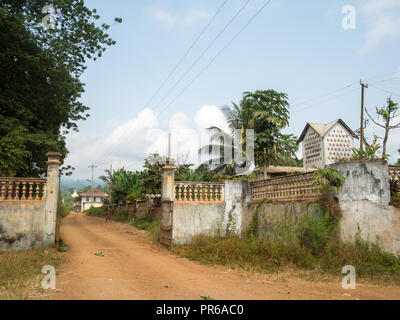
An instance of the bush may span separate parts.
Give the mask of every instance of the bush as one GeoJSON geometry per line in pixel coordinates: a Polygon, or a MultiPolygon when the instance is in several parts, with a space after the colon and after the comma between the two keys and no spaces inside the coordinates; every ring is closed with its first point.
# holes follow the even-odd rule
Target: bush
{"type": "Polygon", "coordinates": [[[135,219],[135,220],[132,225],[141,230],[147,230],[155,242],[159,242],[160,238],[160,219],[142,218],[138,219],[135,219]]]}
{"type": "Polygon", "coordinates": [[[340,275],[344,265],[351,265],[356,268],[357,276],[363,278],[386,280],[400,284],[400,258],[384,251],[376,244],[370,244],[357,237],[356,243],[338,243],[335,238],[338,230],[338,217],[333,217],[328,213],[322,212],[316,216],[305,215],[300,218],[297,224],[290,220],[275,221],[271,222],[273,231],[273,235],[265,239],[258,239],[258,210],[256,210],[248,229],[240,236],[230,234],[224,238],[205,235],[194,236],[189,244],[179,245],[174,245],[172,249],[175,253],[193,260],[216,265],[221,265],[237,269],[260,272],[276,272],[283,268],[313,269],[319,272],[340,275]]]}
{"type": "Polygon", "coordinates": [[[69,213],[70,211],[69,207],[65,205],[65,204],[61,202],[58,211],[59,209],[59,213],[61,217],[62,218],[66,217],[69,213]]]}
{"type": "Polygon", "coordinates": [[[301,217],[299,224],[296,230],[300,245],[310,250],[313,255],[316,255],[322,252],[326,247],[329,242],[334,240],[334,237],[338,229],[338,219],[335,217],[331,217],[329,213],[325,213],[321,212],[318,216],[315,216],[306,214],[301,217]]]}
{"type": "Polygon", "coordinates": [[[84,212],[89,216],[93,216],[105,218],[106,216],[107,207],[105,206],[101,206],[103,207],[91,207],[87,210],[84,212]]]}

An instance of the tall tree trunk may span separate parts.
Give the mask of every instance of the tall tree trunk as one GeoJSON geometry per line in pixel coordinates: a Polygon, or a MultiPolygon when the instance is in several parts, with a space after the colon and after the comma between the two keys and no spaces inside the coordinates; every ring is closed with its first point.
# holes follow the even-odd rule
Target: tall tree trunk
{"type": "Polygon", "coordinates": [[[390,124],[390,120],[389,115],[386,120],[385,129],[385,134],[383,142],[383,148],[382,155],[385,155],[386,153],[386,146],[388,138],[388,136],[390,128],[389,129],[390,124]]]}

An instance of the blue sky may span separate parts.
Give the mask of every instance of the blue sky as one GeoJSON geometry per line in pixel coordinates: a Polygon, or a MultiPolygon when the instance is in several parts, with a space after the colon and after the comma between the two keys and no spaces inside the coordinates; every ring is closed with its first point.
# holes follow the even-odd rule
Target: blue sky
{"type": "MultiPolygon", "coordinates": [[[[75,178],[89,178],[90,170],[86,167],[92,163],[98,164],[97,176],[110,166],[139,170],[146,155],[151,152],[166,153],[167,132],[173,133],[173,155],[183,161],[192,161],[190,153],[198,147],[204,127],[214,124],[225,127],[218,107],[240,101],[243,92],[261,89],[274,89],[288,94],[291,113],[290,127],[286,131],[298,136],[307,122],[326,123],[341,117],[352,129],[359,129],[360,97],[360,78],[371,85],[366,91],[366,105],[371,112],[378,106],[383,105],[391,94],[396,101],[400,100],[400,47],[400,0],[366,0],[362,1],[318,0],[273,0],[182,95],[174,99],[250,19],[266,1],[252,0],[174,90],[170,89],[247,0],[229,0],[209,28],[156,97],[148,103],[160,85],[224,1],[220,0],[188,0],[130,1],[88,0],[86,6],[97,9],[102,22],[112,23],[115,16],[123,18],[123,23],[112,27],[109,32],[117,42],[116,46],[109,48],[101,60],[90,62],[82,79],[86,84],[86,92],[81,100],[90,107],[91,118],[80,123],[80,132],[72,134],[67,139],[70,154],[65,163],[76,167],[75,178]],[[347,4],[356,8],[356,29],[342,28],[342,9],[347,4]],[[168,93],[167,98],[159,102],[168,93]]],[[[388,151],[397,159],[396,151],[400,146],[400,131],[391,135],[388,151]]],[[[381,135],[381,131],[371,124],[367,131],[370,138],[375,133],[381,135]]]]}

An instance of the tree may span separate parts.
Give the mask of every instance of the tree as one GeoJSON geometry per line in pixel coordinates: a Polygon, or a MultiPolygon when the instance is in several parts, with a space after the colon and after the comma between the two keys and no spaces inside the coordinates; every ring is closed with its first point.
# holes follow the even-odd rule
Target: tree
{"type": "Polygon", "coordinates": [[[142,185],[142,192],[147,195],[148,194],[161,194],[161,189],[162,163],[162,157],[157,154],[150,154],[145,160],[144,166],[143,164],[144,169],[141,173],[142,185]]]}
{"type": "Polygon", "coordinates": [[[23,136],[27,134],[27,130],[23,128],[18,128],[10,132],[0,139],[0,177],[15,177],[19,169],[27,169],[27,158],[29,157],[29,153],[26,149],[23,136]]]}
{"type": "Polygon", "coordinates": [[[368,112],[367,108],[365,108],[367,114],[372,121],[378,126],[384,129],[385,133],[383,139],[383,144],[382,149],[383,156],[386,155],[386,147],[390,130],[400,128],[400,122],[396,124],[392,124],[392,121],[399,116],[398,114],[399,108],[399,104],[394,102],[391,98],[388,98],[387,105],[381,108],[376,107],[376,112],[378,116],[383,118],[383,124],[380,123],[371,116],[368,112]]]}
{"type": "Polygon", "coordinates": [[[194,165],[190,164],[181,164],[176,167],[175,172],[175,181],[215,181],[214,176],[216,175],[209,169],[208,165],[203,164],[203,165],[198,166],[195,170],[190,168],[194,165]]]}
{"type": "Polygon", "coordinates": [[[130,194],[134,193],[139,195],[141,190],[142,185],[141,178],[141,172],[136,172],[128,171],[123,168],[116,170],[112,173],[107,168],[106,175],[99,178],[108,184],[111,195],[111,202],[116,203],[125,202],[130,194]]]}
{"type": "MultiPolygon", "coordinates": [[[[400,157],[397,161],[396,165],[400,165],[400,157]]],[[[398,149],[398,153],[400,154],[400,149],[398,149]]]]}
{"type": "MultiPolygon", "coordinates": [[[[4,137],[18,128],[25,131],[17,148],[12,149],[11,157],[27,152],[23,162],[15,168],[15,174],[22,176],[40,176],[46,172],[46,160],[44,156],[48,151],[60,151],[64,159],[67,153],[64,136],[71,130],[78,130],[77,122],[88,117],[88,107],[83,105],[79,100],[84,90],[84,85],[79,78],[85,69],[87,60],[95,60],[103,54],[107,46],[116,44],[105,31],[111,26],[103,23],[100,27],[94,22],[100,18],[95,11],[87,9],[82,0],[56,0],[52,1],[56,9],[57,29],[44,30],[42,23],[43,15],[42,8],[49,3],[44,0],[3,0],[0,4],[0,75],[0,137],[4,137]]],[[[0,153],[3,153],[3,144],[0,153]]],[[[1,166],[0,171],[5,171],[1,166]]]]}
{"type": "MultiPolygon", "coordinates": [[[[264,174],[266,177],[266,168],[271,165],[276,165],[290,162],[297,163],[297,159],[295,153],[298,149],[296,136],[289,134],[283,134],[281,131],[289,125],[289,106],[286,94],[271,90],[258,90],[254,92],[245,92],[239,105],[233,103],[233,107],[224,106],[222,109],[231,131],[232,136],[231,140],[240,139],[243,150],[246,150],[246,129],[253,129],[255,137],[254,148],[255,164],[259,167],[264,168],[264,174]]],[[[201,150],[211,150],[212,145],[203,147],[201,150]]],[[[219,130],[217,134],[228,135],[218,128],[213,128],[219,130]]],[[[231,149],[234,154],[243,151],[231,149]]],[[[221,143],[219,145],[223,151],[221,143]]]]}
{"type": "Polygon", "coordinates": [[[244,93],[244,97],[241,104],[243,111],[249,114],[248,117],[252,119],[252,123],[249,123],[255,131],[255,144],[254,148],[255,160],[257,166],[264,169],[264,177],[266,177],[266,168],[271,165],[277,165],[281,162],[291,158],[295,158],[295,153],[298,149],[296,136],[289,134],[283,134],[281,131],[288,126],[290,117],[289,112],[289,104],[287,100],[287,95],[273,90],[258,90],[254,93],[248,92],[244,93]]]}

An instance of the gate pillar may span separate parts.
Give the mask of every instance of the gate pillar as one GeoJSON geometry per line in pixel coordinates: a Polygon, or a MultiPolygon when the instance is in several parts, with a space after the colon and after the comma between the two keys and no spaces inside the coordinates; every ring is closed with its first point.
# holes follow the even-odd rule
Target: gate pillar
{"type": "Polygon", "coordinates": [[[172,243],[173,221],[173,205],[175,197],[174,171],[175,167],[174,164],[174,160],[170,158],[166,158],[162,169],[161,188],[161,212],[160,235],[160,242],[168,247],[170,247],[172,243]]]}

